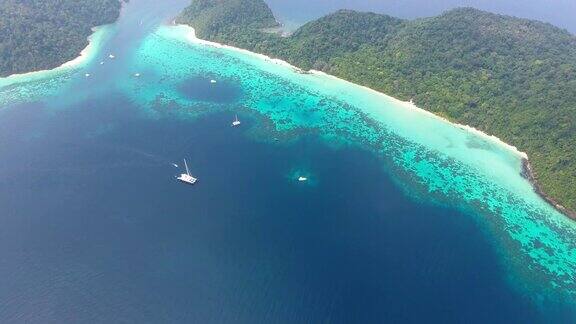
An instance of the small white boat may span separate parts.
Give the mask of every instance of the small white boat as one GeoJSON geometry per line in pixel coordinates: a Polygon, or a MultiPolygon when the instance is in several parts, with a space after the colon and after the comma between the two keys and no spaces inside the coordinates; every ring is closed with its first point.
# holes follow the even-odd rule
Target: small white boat
{"type": "Polygon", "coordinates": [[[241,122],[239,120],[237,115],[235,115],[235,119],[232,123],[232,126],[235,127],[241,125],[241,122]]]}
{"type": "Polygon", "coordinates": [[[86,72],[85,77],[90,77],[91,76],[88,72],[87,74],[86,72]]]}
{"type": "Polygon", "coordinates": [[[193,177],[190,173],[185,159],[184,160],[185,167],[186,169],[186,173],[181,174],[177,179],[185,183],[190,184],[192,185],[196,183],[198,179],[193,177]]]}
{"type": "Polygon", "coordinates": [[[110,54],[109,57],[110,59],[114,59],[116,57],[112,54],[110,54]]]}
{"type": "Polygon", "coordinates": [[[213,84],[217,83],[217,81],[213,79],[209,82],[213,84]]]}
{"type": "Polygon", "coordinates": [[[305,177],[301,176],[298,178],[298,181],[303,182],[309,180],[305,177]]]}
{"type": "Polygon", "coordinates": [[[104,61],[102,61],[101,60],[100,65],[103,65],[104,63],[104,61]]]}
{"type": "Polygon", "coordinates": [[[140,77],[140,73],[135,73],[134,76],[136,77],[140,77]]]}

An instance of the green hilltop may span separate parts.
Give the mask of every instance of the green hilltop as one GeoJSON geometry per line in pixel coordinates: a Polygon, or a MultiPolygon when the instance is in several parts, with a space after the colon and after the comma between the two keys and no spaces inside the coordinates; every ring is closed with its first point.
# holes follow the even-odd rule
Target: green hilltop
{"type": "Polygon", "coordinates": [[[73,59],[88,45],[87,37],[92,34],[92,27],[114,22],[118,18],[121,5],[120,0],[58,0],[54,1],[38,0],[1,0],[0,5],[0,77],[20,73],[53,68],[73,59]]]}
{"type": "Polygon", "coordinates": [[[412,99],[421,107],[453,121],[469,125],[496,136],[528,153],[534,172],[541,190],[554,200],[572,210],[576,210],[576,68],[576,37],[566,31],[545,23],[494,14],[470,8],[455,9],[436,17],[407,21],[380,14],[342,10],[306,24],[286,38],[269,30],[277,25],[271,11],[262,0],[193,0],[191,5],[178,18],[178,22],[188,24],[196,29],[198,37],[239,47],[285,60],[303,69],[317,69],[405,100],[412,99]]]}

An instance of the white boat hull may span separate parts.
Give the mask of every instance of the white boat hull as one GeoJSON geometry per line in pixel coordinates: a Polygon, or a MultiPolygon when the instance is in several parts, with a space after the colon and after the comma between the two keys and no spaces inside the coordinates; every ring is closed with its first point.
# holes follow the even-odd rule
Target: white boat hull
{"type": "Polygon", "coordinates": [[[181,174],[177,179],[182,182],[193,185],[194,184],[198,181],[198,179],[191,176],[187,174],[181,174]]]}

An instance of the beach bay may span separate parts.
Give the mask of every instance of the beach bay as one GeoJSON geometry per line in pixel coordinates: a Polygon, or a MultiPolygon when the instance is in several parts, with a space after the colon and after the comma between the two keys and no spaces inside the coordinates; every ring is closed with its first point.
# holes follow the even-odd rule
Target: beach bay
{"type": "Polygon", "coordinates": [[[157,322],[250,323],[423,321],[432,317],[444,322],[518,322],[565,321],[575,316],[576,273],[575,224],[539,197],[528,180],[521,175],[523,153],[497,139],[461,125],[452,124],[410,104],[321,73],[304,73],[282,62],[248,52],[196,39],[189,27],[173,25],[171,19],[188,1],[174,1],[171,7],[143,0],[127,4],[118,23],[99,28],[83,61],[63,68],[0,80],[0,253],[0,272],[6,281],[0,292],[0,319],[12,322],[157,322]],[[175,181],[185,157],[199,182],[191,188],[175,181]],[[229,126],[236,114],[243,122],[239,129],[229,126]],[[306,176],[310,181],[298,182],[298,176],[306,176]]]}

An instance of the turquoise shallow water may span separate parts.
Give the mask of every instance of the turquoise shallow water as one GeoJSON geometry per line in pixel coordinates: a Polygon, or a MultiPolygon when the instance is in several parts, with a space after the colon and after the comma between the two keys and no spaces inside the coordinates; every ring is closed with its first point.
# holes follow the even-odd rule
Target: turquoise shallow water
{"type": "MultiPolygon", "coordinates": [[[[190,31],[185,27],[161,27],[145,40],[136,54],[134,71],[149,67],[158,80],[145,85],[121,81],[126,93],[151,112],[168,107],[173,103],[188,108],[176,113],[192,116],[204,112],[195,108],[195,98],[186,98],[175,90],[175,85],[186,79],[189,74],[205,75],[207,79],[235,80],[245,90],[245,95],[237,102],[238,108],[256,112],[270,122],[268,130],[276,137],[288,137],[312,131],[335,145],[360,145],[379,155],[394,178],[397,173],[397,181],[419,199],[434,201],[474,210],[488,226],[497,239],[507,246],[509,257],[515,261],[519,271],[528,275],[533,271],[550,273],[550,282],[540,283],[550,287],[562,285],[570,295],[575,292],[576,250],[572,238],[576,234],[574,224],[543,201],[533,190],[528,181],[521,176],[521,155],[495,141],[405,106],[368,90],[327,76],[302,74],[289,67],[231,49],[211,47],[185,42],[190,31]]],[[[210,109],[219,109],[217,104],[210,109]]]]}
{"type": "MultiPolygon", "coordinates": [[[[530,299],[547,315],[556,307],[573,310],[572,304],[576,295],[576,226],[535,194],[528,181],[521,176],[521,154],[494,139],[443,120],[373,91],[321,74],[303,74],[289,66],[238,50],[208,45],[191,39],[189,27],[169,25],[170,18],[185,1],[178,1],[170,8],[145,1],[136,1],[127,6],[118,24],[100,28],[92,38],[92,48],[83,62],[54,70],[0,79],[0,107],[8,114],[17,109],[34,109],[39,104],[48,115],[48,121],[78,110],[121,110],[125,107],[136,107],[138,118],[160,125],[179,121],[193,124],[210,116],[237,113],[252,126],[245,129],[250,141],[279,148],[294,149],[305,138],[312,137],[336,151],[357,150],[368,153],[378,161],[378,172],[385,174],[413,203],[461,211],[456,217],[471,218],[500,259],[494,266],[504,269],[502,275],[513,290],[530,299]]],[[[299,174],[310,178],[305,187],[310,190],[326,190],[310,162],[296,161],[282,176],[292,184],[299,174]]],[[[100,124],[82,135],[90,139],[106,138],[132,124],[123,125],[111,120],[100,124]]],[[[37,129],[21,135],[31,143],[48,136],[55,130],[37,129]]],[[[133,148],[132,153],[157,162],[163,158],[133,148]]],[[[166,145],[173,140],[166,137],[166,145]]]]}

